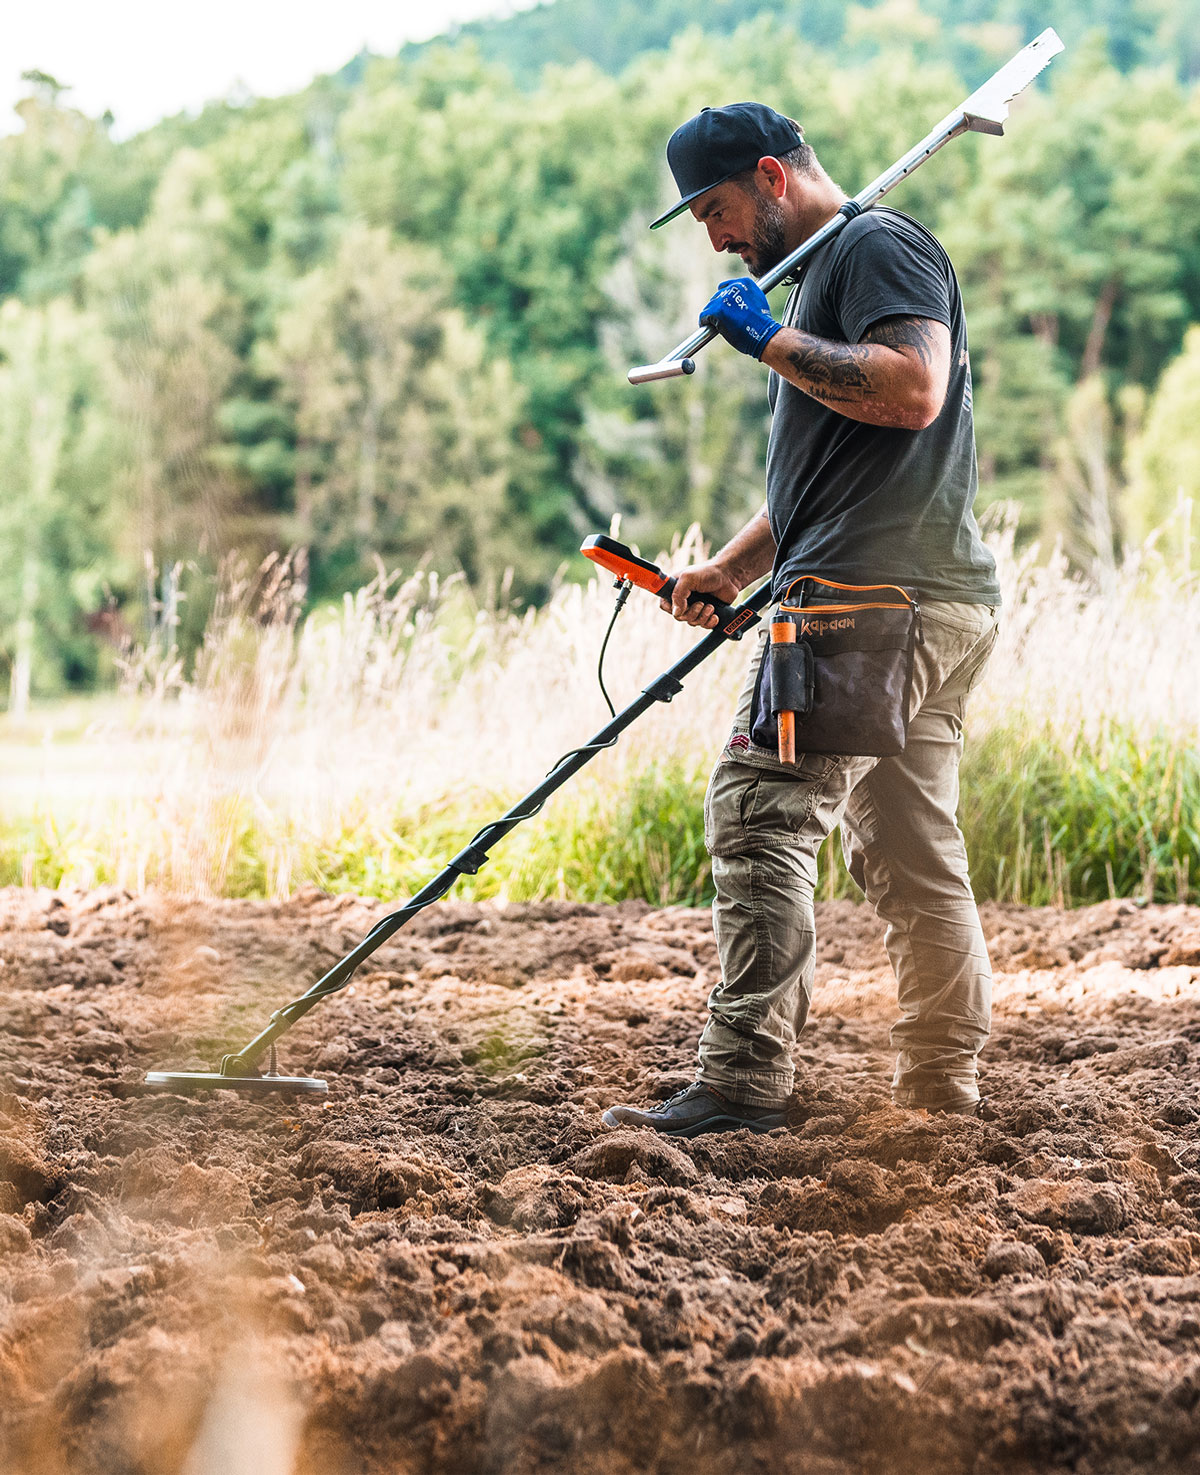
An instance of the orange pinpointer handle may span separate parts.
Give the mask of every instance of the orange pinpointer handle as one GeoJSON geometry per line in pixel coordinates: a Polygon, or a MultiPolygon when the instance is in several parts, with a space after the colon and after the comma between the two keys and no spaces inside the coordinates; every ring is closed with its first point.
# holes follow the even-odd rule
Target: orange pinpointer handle
{"type": "Polygon", "coordinates": [[[669,598],[674,581],[654,564],[637,556],[625,545],[605,535],[590,535],[583,543],[580,550],[583,555],[621,580],[626,580],[650,593],[669,598]]]}
{"type": "MultiPolygon", "coordinates": [[[[783,710],[777,714],[778,732],[778,756],[781,763],[794,765],[796,761],[795,738],[795,712],[783,710]]],[[[771,644],[795,643],[796,638],[796,626],[791,620],[771,622],[771,644]]]]}
{"type": "Polygon", "coordinates": [[[790,711],[781,711],[778,715],[778,742],[779,758],[782,763],[794,765],[796,761],[795,750],[795,713],[790,711]]]}
{"type": "MultiPolygon", "coordinates": [[[[610,537],[597,534],[585,539],[580,550],[583,555],[615,576],[618,581],[626,581],[669,602],[676,586],[676,580],[652,563],[641,558],[625,545],[610,537]]],[[[744,605],[734,607],[718,599],[713,594],[696,591],[689,596],[688,605],[709,604],[717,617],[716,629],[731,639],[740,639],[743,633],[759,620],[757,613],[744,605]]]]}

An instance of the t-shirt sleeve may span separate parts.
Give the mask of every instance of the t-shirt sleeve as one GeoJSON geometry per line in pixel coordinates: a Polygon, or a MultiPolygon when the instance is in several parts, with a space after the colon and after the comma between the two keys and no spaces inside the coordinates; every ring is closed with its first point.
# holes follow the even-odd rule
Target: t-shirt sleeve
{"type": "Polygon", "coordinates": [[[894,316],[915,316],[937,320],[952,328],[947,268],[934,243],[883,226],[864,233],[850,248],[838,266],[835,299],[836,311],[847,343],[858,343],[875,321],[894,316]]]}

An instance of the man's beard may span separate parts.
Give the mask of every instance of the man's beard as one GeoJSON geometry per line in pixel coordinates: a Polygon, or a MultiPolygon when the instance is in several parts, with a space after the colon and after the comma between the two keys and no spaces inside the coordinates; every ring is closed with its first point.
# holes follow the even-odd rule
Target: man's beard
{"type": "Polygon", "coordinates": [[[783,210],[778,200],[773,195],[761,194],[758,200],[755,220],[749,243],[754,253],[751,274],[756,278],[762,277],[784,259],[787,253],[783,210]]]}

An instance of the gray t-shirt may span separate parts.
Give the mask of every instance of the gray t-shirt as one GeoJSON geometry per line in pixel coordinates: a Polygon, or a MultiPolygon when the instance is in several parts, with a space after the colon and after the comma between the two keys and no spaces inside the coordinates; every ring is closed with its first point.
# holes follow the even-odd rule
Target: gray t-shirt
{"type": "Polygon", "coordinates": [[[854,584],[896,582],[926,599],[997,605],[1001,602],[994,559],[983,543],[972,510],[977,487],[970,367],[962,301],[951,263],[936,239],[915,220],[884,207],[857,216],[810,261],[788,302],[784,323],[824,338],[854,344],[881,318],[919,316],[946,323],[951,335],[951,368],[945,404],[932,425],[917,431],[869,425],[844,416],[772,373],[767,387],[773,414],[767,461],[767,511],[777,547],[773,584],[777,595],[801,572],[854,584]]]}

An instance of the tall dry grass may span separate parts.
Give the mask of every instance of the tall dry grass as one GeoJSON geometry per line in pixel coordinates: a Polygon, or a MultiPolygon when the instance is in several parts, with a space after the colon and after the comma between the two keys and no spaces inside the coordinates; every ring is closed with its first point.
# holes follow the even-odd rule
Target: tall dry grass
{"type": "MultiPolygon", "coordinates": [[[[606,718],[594,666],[613,600],[609,579],[559,586],[543,609],[521,614],[476,606],[462,581],[381,575],[338,607],[302,615],[302,570],[276,559],[253,573],[228,568],[193,672],[186,674],[168,635],[129,659],[121,737],[134,780],[64,814],[48,802],[0,830],[0,869],[5,880],[83,886],[104,882],[201,894],[286,895],[305,882],[395,897],[419,888],[471,833],[535,783],[559,755],[598,730],[606,718]]],[[[1172,570],[1149,549],[1095,580],[1080,580],[1059,560],[1015,555],[1011,525],[993,531],[1007,601],[1002,639],[971,710],[962,807],[979,894],[1026,901],[1079,901],[1111,894],[1188,897],[1197,895],[1200,697],[1200,592],[1192,575],[1172,570]]],[[[701,812],[704,780],[729,724],[747,650],[732,644],[693,674],[682,697],[652,712],[503,843],[479,876],[462,881],[458,894],[699,902],[709,891],[701,812]]],[[[605,677],[618,704],[630,698],[696,639],[637,594],[618,620],[605,677]]],[[[684,565],[700,552],[694,533],[670,558],[684,565]]],[[[847,885],[832,859],[826,889],[847,885]]]]}
{"type": "MultiPolygon", "coordinates": [[[[1154,538],[1118,565],[1101,568],[1089,579],[1072,573],[1059,555],[1041,563],[1035,548],[1016,559],[1010,525],[997,540],[1007,605],[1002,638],[970,713],[970,742],[963,771],[962,822],[971,847],[973,874],[980,894],[1001,899],[1067,904],[1119,895],[1151,900],[1191,900],[1200,896],[1200,590],[1185,537],[1183,557],[1164,558],[1154,538]]],[[[1186,524],[1191,508],[1182,506],[1179,515],[1186,524]]]]}

